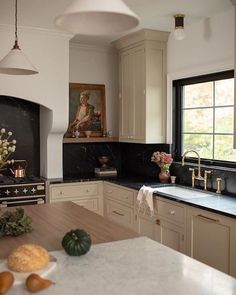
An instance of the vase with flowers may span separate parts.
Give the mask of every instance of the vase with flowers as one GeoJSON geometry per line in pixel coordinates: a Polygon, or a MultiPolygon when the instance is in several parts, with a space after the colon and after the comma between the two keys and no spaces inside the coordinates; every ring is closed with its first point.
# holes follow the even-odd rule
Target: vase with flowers
{"type": "Polygon", "coordinates": [[[169,168],[171,164],[173,161],[171,154],[166,154],[168,153],[162,152],[157,151],[152,154],[151,161],[156,163],[160,168],[161,170],[159,174],[159,178],[161,183],[168,183],[169,181],[170,175],[169,168]]]}
{"type": "Polygon", "coordinates": [[[15,139],[11,140],[10,137],[11,137],[13,133],[11,131],[7,132],[5,128],[1,128],[0,131],[0,170],[2,170],[2,168],[8,164],[10,164],[14,163],[14,159],[10,160],[9,159],[10,155],[15,152],[16,148],[16,141],[15,139]]]}

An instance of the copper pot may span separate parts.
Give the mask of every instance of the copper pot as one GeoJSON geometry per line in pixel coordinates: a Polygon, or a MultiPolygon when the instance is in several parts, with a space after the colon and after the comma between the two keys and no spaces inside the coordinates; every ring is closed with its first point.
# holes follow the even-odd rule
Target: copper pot
{"type": "Polygon", "coordinates": [[[12,173],[14,176],[14,177],[18,178],[22,178],[26,176],[26,168],[27,164],[26,160],[16,160],[13,164],[13,169],[10,169],[12,173]],[[19,164],[17,163],[21,163],[24,165],[19,164]]]}

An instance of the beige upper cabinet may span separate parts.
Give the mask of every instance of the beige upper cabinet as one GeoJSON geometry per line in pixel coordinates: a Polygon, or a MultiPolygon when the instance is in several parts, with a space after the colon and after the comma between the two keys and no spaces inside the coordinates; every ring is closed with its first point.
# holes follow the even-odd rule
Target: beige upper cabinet
{"type": "Polygon", "coordinates": [[[166,45],[169,33],[151,30],[143,30],[124,37],[114,43],[119,51],[119,140],[125,142],[150,143],[164,143],[166,130],[165,126],[166,114],[166,45]]]}

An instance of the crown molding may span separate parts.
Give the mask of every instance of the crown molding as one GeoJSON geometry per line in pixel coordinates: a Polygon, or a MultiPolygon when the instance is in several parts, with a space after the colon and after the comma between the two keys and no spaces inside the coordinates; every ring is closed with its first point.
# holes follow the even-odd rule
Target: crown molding
{"type": "MultiPolygon", "coordinates": [[[[18,30],[21,31],[30,33],[34,34],[37,33],[45,35],[56,36],[71,40],[70,39],[74,36],[74,35],[64,32],[65,31],[46,29],[37,27],[23,26],[17,26],[18,30]]],[[[15,28],[13,25],[4,24],[0,24],[0,32],[13,32],[15,28]]]]}
{"type": "Polygon", "coordinates": [[[113,54],[117,52],[115,48],[109,45],[98,45],[86,44],[74,41],[70,41],[70,48],[81,50],[88,51],[104,52],[113,54]]]}

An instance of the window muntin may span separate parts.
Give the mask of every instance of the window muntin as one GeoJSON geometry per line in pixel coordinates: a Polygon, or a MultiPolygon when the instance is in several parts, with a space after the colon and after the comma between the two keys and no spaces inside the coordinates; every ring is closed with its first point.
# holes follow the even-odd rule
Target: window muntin
{"type": "MultiPolygon", "coordinates": [[[[175,114],[177,118],[174,119],[175,125],[174,127],[175,133],[174,147],[177,158],[180,158],[184,151],[191,149],[198,151],[201,157],[212,162],[218,162],[219,165],[222,162],[236,162],[236,150],[233,150],[233,131],[234,109],[234,86],[233,71],[229,71],[222,73],[214,74],[175,81],[174,83],[176,106],[175,114]]],[[[193,158],[197,156],[191,154],[193,158]]]]}

